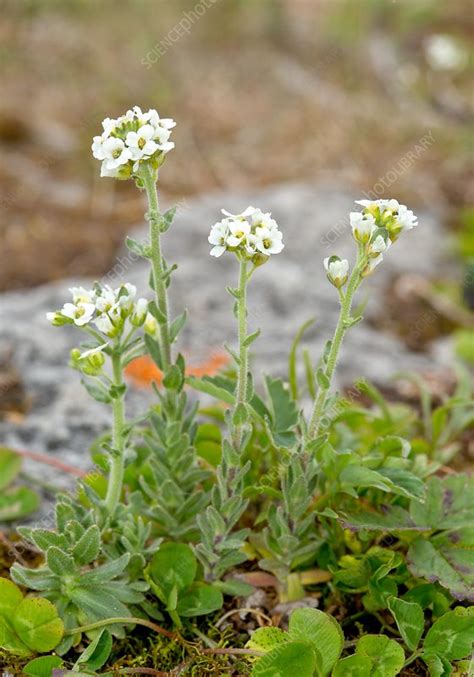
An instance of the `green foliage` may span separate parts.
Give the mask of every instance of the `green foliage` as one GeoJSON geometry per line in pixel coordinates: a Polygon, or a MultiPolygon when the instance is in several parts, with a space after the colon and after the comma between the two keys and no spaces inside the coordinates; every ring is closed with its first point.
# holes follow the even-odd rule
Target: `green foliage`
{"type": "Polygon", "coordinates": [[[60,642],[64,633],[64,625],[54,604],[45,599],[34,597],[24,598],[19,588],[12,582],[4,578],[0,578],[0,647],[20,656],[27,656],[33,653],[45,653],[55,648],[60,642]]]}
{"type": "Polygon", "coordinates": [[[169,542],[162,545],[151,561],[149,572],[151,588],[163,604],[173,620],[177,625],[181,625],[180,617],[192,617],[210,613],[222,607],[223,603],[222,593],[218,588],[196,580],[198,564],[192,549],[186,544],[169,542]]]}
{"type": "MultiPolygon", "coordinates": [[[[91,511],[83,513],[83,524],[77,520],[71,503],[59,502],[56,507],[56,531],[41,529],[22,528],[20,533],[45,554],[45,563],[34,570],[16,563],[10,570],[11,577],[17,584],[42,593],[44,597],[55,604],[68,631],[81,625],[113,617],[130,617],[129,604],[139,604],[143,599],[142,591],[148,587],[142,582],[127,582],[125,571],[130,559],[128,553],[92,568],[88,566],[100,560],[101,536],[98,526],[91,523],[93,516],[91,511]]],[[[80,641],[79,633],[66,635],[56,650],[61,655],[80,641]]],[[[123,637],[125,632],[119,624],[108,629],[116,636],[123,637]]]]}
{"type": "Polygon", "coordinates": [[[0,447],[0,523],[21,519],[33,512],[39,507],[40,500],[38,494],[28,487],[24,487],[12,486],[20,473],[22,464],[22,459],[17,453],[5,447],[0,447]]]}

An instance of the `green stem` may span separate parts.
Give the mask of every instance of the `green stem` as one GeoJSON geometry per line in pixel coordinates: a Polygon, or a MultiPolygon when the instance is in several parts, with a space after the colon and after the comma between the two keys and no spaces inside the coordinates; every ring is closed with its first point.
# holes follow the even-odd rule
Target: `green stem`
{"type": "MultiPolygon", "coordinates": [[[[109,515],[113,515],[121,496],[123,483],[125,440],[123,432],[125,423],[124,414],[124,394],[120,394],[113,399],[113,424],[112,443],[113,451],[111,456],[111,460],[107,492],[105,502],[109,515]]],[[[124,385],[122,378],[122,365],[120,353],[114,352],[112,356],[113,378],[114,385],[120,388],[124,385]]]]}
{"type": "Polygon", "coordinates": [[[333,376],[337,362],[339,351],[346,332],[349,327],[353,297],[361,281],[361,273],[366,261],[361,249],[358,258],[348,282],[347,289],[344,295],[340,294],[341,298],[341,308],[338,321],[332,341],[331,346],[327,360],[325,373],[328,383],[327,387],[319,387],[318,393],[315,401],[308,429],[308,441],[315,439],[320,432],[322,415],[324,411],[333,376]]]}
{"type": "Polygon", "coordinates": [[[156,298],[156,303],[162,317],[159,322],[161,351],[163,372],[166,374],[171,364],[170,328],[166,280],[164,279],[165,269],[164,261],[161,249],[161,238],[159,205],[156,184],[156,176],[147,163],[143,163],[142,177],[148,200],[149,207],[148,216],[150,231],[151,261],[153,280],[156,298]]]}
{"type": "MultiPolygon", "coordinates": [[[[247,319],[246,296],[246,289],[248,280],[247,269],[247,260],[243,258],[240,261],[240,269],[237,306],[238,333],[239,349],[239,365],[236,390],[236,398],[234,412],[242,405],[246,407],[247,395],[248,365],[248,346],[244,345],[247,337],[247,319]]],[[[242,442],[243,428],[242,424],[236,424],[233,428],[233,439],[236,449],[239,450],[242,442]]]]}
{"type": "Polygon", "coordinates": [[[172,639],[177,639],[177,635],[175,633],[171,632],[152,622],[141,618],[131,617],[116,617],[102,620],[82,626],[66,630],[64,635],[75,635],[80,633],[87,632],[109,625],[116,624],[128,624],[141,625],[153,630],[158,633],[172,639]]]}

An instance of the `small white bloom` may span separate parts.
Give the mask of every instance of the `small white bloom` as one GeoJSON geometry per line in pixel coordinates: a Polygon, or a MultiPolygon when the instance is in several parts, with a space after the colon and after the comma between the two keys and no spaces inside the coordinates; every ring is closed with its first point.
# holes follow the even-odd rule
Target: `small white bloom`
{"type": "Polygon", "coordinates": [[[250,214],[252,226],[262,226],[266,227],[270,229],[277,229],[278,226],[275,220],[271,217],[271,213],[264,213],[259,209],[257,208],[250,214]]]}
{"type": "Polygon", "coordinates": [[[212,256],[219,257],[225,252],[226,248],[226,241],[229,230],[227,219],[224,220],[213,225],[209,234],[208,239],[210,244],[214,245],[210,253],[212,256]]]}
{"type": "Polygon", "coordinates": [[[61,311],[62,315],[72,320],[78,326],[83,326],[90,322],[97,307],[92,303],[88,303],[80,302],[76,304],[72,303],[65,303],[61,311]]]}
{"type": "Polygon", "coordinates": [[[95,303],[96,295],[94,290],[88,290],[81,286],[77,287],[73,287],[68,290],[72,293],[73,303],[77,304],[78,302],[88,303],[95,303]]]}
{"type": "Polygon", "coordinates": [[[376,257],[370,259],[365,269],[362,274],[365,277],[373,272],[376,267],[383,261],[383,255],[381,254],[376,257]]]}
{"type": "Polygon", "coordinates": [[[91,147],[93,155],[96,159],[101,160],[105,160],[105,152],[103,148],[103,144],[108,137],[104,134],[102,135],[93,137],[93,142],[91,147]]]}
{"type": "Polygon", "coordinates": [[[356,204],[361,204],[364,208],[369,209],[378,207],[382,213],[386,209],[393,211],[398,211],[399,204],[396,199],[385,199],[369,200],[366,199],[362,200],[355,200],[356,204]]]}
{"type": "Polygon", "coordinates": [[[158,324],[156,320],[152,314],[148,312],[146,316],[144,326],[143,324],[144,331],[148,334],[152,336],[156,336],[158,332],[158,324]]]}
{"type": "Polygon", "coordinates": [[[107,313],[103,313],[97,317],[94,321],[95,326],[103,333],[110,336],[113,336],[115,332],[115,327],[111,319],[107,313]]]}
{"type": "Polygon", "coordinates": [[[418,225],[417,218],[413,211],[408,209],[405,205],[401,204],[398,209],[397,220],[399,226],[404,230],[409,230],[418,225]]]}
{"type": "Polygon", "coordinates": [[[275,227],[270,228],[266,226],[257,227],[255,233],[256,242],[255,243],[256,248],[262,253],[266,255],[280,253],[284,247],[282,240],[282,234],[278,229],[275,222],[275,227]]]}
{"type": "Polygon", "coordinates": [[[243,218],[234,217],[228,219],[229,234],[226,240],[227,245],[231,247],[236,247],[240,245],[250,232],[250,224],[243,218]]]}
{"type": "Polygon", "coordinates": [[[374,241],[370,243],[369,251],[369,255],[373,255],[377,256],[382,253],[386,251],[392,244],[390,239],[386,240],[381,236],[383,235],[378,235],[374,240],[374,241]]]}
{"type": "Polygon", "coordinates": [[[348,260],[331,257],[324,258],[324,266],[327,272],[328,278],[332,284],[338,288],[343,286],[347,280],[349,268],[348,260]]]}
{"type": "Polygon", "coordinates": [[[126,142],[127,146],[131,149],[132,157],[135,161],[136,160],[153,155],[159,148],[158,144],[153,140],[155,136],[155,130],[153,126],[149,124],[145,124],[136,132],[131,131],[127,133],[126,142]]]}
{"type": "Polygon", "coordinates": [[[110,137],[104,141],[102,145],[102,149],[104,156],[105,170],[111,170],[116,169],[122,165],[126,164],[132,157],[131,150],[125,146],[124,141],[115,137],[110,137]]]}
{"type": "Polygon", "coordinates": [[[350,222],[354,237],[357,241],[365,244],[369,241],[376,226],[374,217],[370,214],[366,214],[359,212],[350,212],[350,222]]]}
{"type": "Polygon", "coordinates": [[[118,303],[116,293],[109,285],[105,285],[99,290],[101,291],[97,295],[95,304],[98,311],[102,313],[111,311],[113,309],[117,308],[118,303]]]}
{"type": "Polygon", "coordinates": [[[141,326],[145,322],[148,309],[148,300],[144,298],[139,298],[135,304],[134,310],[130,318],[132,325],[137,326],[141,326]]]}

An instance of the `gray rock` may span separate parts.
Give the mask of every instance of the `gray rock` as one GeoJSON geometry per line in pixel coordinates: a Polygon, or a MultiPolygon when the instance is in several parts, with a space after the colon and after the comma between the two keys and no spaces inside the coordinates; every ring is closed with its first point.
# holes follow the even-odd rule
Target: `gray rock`
{"type": "MultiPolygon", "coordinates": [[[[322,260],[333,253],[353,260],[356,251],[347,221],[357,196],[330,186],[282,185],[247,195],[211,194],[185,203],[179,211],[170,233],[165,235],[163,244],[168,261],[180,265],[173,276],[171,292],[172,306],[175,315],[187,306],[189,319],[182,336],[181,349],[194,361],[222,348],[223,342],[235,343],[235,323],[232,313],[232,301],[224,288],[237,282],[237,266],[230,256],[210,258],[207,236],[211,224],[220,219],[220,207],[238,212],[250,203],[272,212],[284,234],[285,250],[254,273],[249,290],[249,322],[252,330],[261,327],[262,335],[254,345],[254,366],[258,375],[263,372],[284,375],[291,340],[301,323],[313,316],[318,319],[305,338],[316,361],[327,339],[332,335],[338,312],[337,294],[326,278],[322,260]]],[[[68,286],[79,284],[90,285],[90,280],[68,280],[30,290],[7,293],[0,297],[1,338],[0,351],[13,349],[16,366],[21,373],[33,405],[22,423],[2,422],[0,432],[0,442],[54,455],[84,469],[90,465],[88,449],[94,438],[110,424],[108,407],[92,401],[80,385],[78,375],[67,368],[69,350],[80,341],[80,333],[75,329],[50,327],[45,318],[46,311],[59,308],[68,297],[68,286]]],[[[424,370],[434,364],[429,356],[411,353],[395,338],[372,329],[367,322],[350,330],[342,352],[337,379],[339,384],[363,377],[379,382],[386,381],[397,370],[424,370]]],[[[383,311],[383,290],[393,277],[406,271],[429,275],[439,272],[439,267],[446,264],[443,255],[444,236],[439,223],[432,214],[419,214],[419,227],[405,234],[387,254],[384,262],[364,286],[370,297],[365,316],[383,311]]],[[[141,294],[147,293],[148,264],[123,249],[113,270],[103,280],[112,284],[126,280],[138,285],[141,294]]],[[[129,412],[138,412],[152,396],[131,390],[128,400],[129,412]]],[[[140,226],[133,235],[139,240],[146,236],[146,229],[140,226]]],[[[33,471],[51,476],[51,470],[38,467],[33,471]]]]}

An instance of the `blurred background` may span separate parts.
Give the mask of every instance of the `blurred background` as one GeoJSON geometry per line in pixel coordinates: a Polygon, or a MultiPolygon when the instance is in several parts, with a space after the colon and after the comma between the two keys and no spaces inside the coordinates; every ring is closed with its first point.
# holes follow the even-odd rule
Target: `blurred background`
{"type": "Polygon", "coordinates": [[[1,248],[0,291],[28,287],[66,276],[99,276],[109,269],[131,223],[142,220],[143,204],[132,183],[102,180],[90,152],[91,137],[100,131],[102,118],[121,114],[133,104],[157,108],[163,116],[174,117],[178,123],[173,135],[176,145],[161,179],[161,190],[175,201],[213,189],[265,186],[282,181],[316,182],[330,179],[380,198],[392,194],[416,209],[435,208],[442,217],[447,233],[447,246],[466,261],[474,252],[474,213],[471,207],[473,91],[469,68],[474,4],[465,0],[153,0],[0,0],[0,53],[1,75],[0,129],[1,248]]]}

